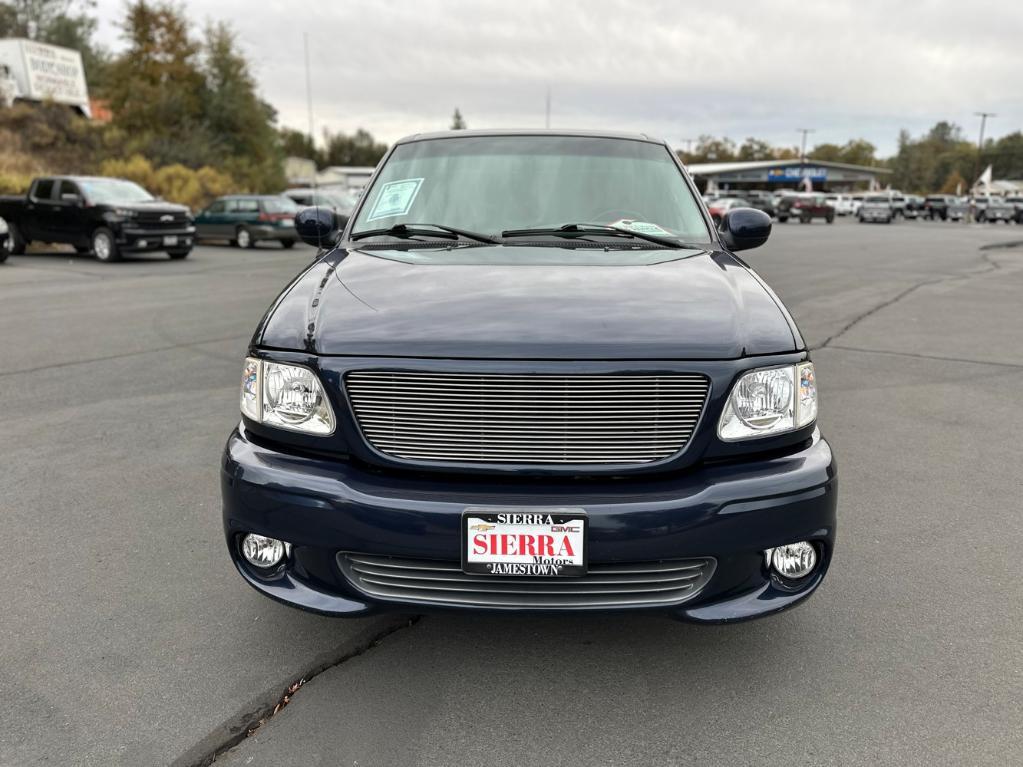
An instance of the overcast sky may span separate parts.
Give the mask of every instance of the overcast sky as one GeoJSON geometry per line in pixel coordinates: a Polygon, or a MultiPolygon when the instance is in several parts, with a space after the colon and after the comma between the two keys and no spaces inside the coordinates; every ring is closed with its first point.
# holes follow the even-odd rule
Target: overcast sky
{"type": "MultiPolygon", "coordinates": [[[[456,105],[471,127],[543,127],[547,87],[552,93],[551,127],[640,130],[682,146],[682,139],[704,134],[725,135],[739,142],[751,135],[784,145],[798,145],[797,128],[814,128],[809,144],[865,138],[877,145],[881,157],[894,153],[900,127],[920,134],[941,118],[957,122],[975,140],[981,110],[999,114],[988,122],[988,135],[996,137],[1023,128],[1023,43],[1023,3],[1018,0],[902,2],[891,0],[772,0],[724,3],[671,0],[258,0],[184,0],[183,4],[198,26],[208,19],[230,20],[253,64],[263,96],[278,110],[281,124],[307,129],[302,32],[310,39],[315,129],[350,132],[361,126],[387,142],[411,133],[448,128],[456,105]]],[[[102,41],[116,50],[124,0],[98,0],[102,41]]]]}

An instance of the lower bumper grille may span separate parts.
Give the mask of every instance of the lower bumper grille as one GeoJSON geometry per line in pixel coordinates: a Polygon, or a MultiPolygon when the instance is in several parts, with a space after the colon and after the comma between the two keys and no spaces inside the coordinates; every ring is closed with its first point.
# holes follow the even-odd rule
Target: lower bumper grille
{"type": "Polygon", "coordinates": [[[434,560],[419,560],[357,554],[341,553],[336,557],[341,570],[356,589],[372,597],[394,601],[450,606],[546,609],[599,608],[653,606],[669,606],[690,600],[701,592],[715,571],[716,562],[712,557],[652,562],[603,564],[591,564],[587,575],[575,578],[477,576],[463,573],[458,563],[434,560]]]}

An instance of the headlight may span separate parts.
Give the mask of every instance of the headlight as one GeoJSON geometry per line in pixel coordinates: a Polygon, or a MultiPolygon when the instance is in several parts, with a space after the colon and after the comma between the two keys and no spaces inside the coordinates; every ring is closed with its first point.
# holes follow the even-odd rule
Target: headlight
{"type": "Polygon", "coordinates": [[[719,421],[718,434],[723,441],[736,441],[780,434],[811,424],[817,416],[817,395],[813,363],[805,362],[797,365],[753,370],[743,375],[734,386],[719,421]]]}
{"type": "Polygon", "coordinates": [[[271,426],[316,435],[328,435],[333,433],[335,424],[331,408],[316,374],[307,367],[273,362],[247,357],[244,367],[240,395],[240,408],[243,414],[255,421],[271,426]]]}

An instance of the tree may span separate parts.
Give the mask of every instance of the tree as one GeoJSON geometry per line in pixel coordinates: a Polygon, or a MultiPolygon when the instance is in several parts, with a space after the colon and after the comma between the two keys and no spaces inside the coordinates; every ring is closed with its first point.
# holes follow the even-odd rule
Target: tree
{"type": "Polygon", "coordinates": [[[158,165],[180,162],[195,167],[213,159],[208,135],[203,130],[203,94],[205,83],[199,64],[200,45],[191,38],[184,12],[167,2],[151,5],[142,0],[128,6],[121,28],[128,47],[111,63],[108,81],[108,94],[117,125],[131,137],[136,147],[158,165]]]}
{"type": "Polygon", "coordinates": [[[701,135],[693,152],[687,155],[689,162],[694,163],[717,162],[725,162],[734,160],[736,156],[736,148],[734,142],[726,137],[718,138],[708,135],[701,135]]]}
{"type": "Polygon", "coordinates": [[[922,137],[915,139],[905,130],[900,131],[897,153],[888,163],[893,171],[892,186],[908,192],[930,193],[945,186],[954,175],[959,178],[975,178],[979,160],[976,146],[965,139],[959,126],[945,121],[939,121],[922,137]]]}
{"type": "Polygon", "coordinates": [[[853,139],[842,145],[828,143],[816,145],[809,154],[810,159],[868,166],[875,165],[876,161],[874,155],[876,149],[872,143],[862,139],[853,139]]]}
{"type": "Polygon", "coordinates": [[[994,171],[998,178],[1009,179],[1023,179],[1023,133],[1016,131],[986,145],[981,155],[980,167],[985,167],[989,164],[993,166],[994,171]]]}
{"type": "Polygon", "coordinates": [[[279,131],[278,139],[284,156],[306,158],[320,164],[321,157],[312,139],[307,133],[283,126],[279,131]]]}
{"type": "Polygon", "coordinates": [[[204,130],[220,153],[229,157],[232,175],[249,188],[261,190],[282,184],[281,167],[282,153],[274,127],[275,111],[259,97],[246,59],[238,49],[235,34],[225,22],[207,25],[202,51],[204,84],[201,108],[204,130]]]}
{"type": "Polygon", "coordinates": [[[753,161],[774,159],[775,155],[773,147],[766,141],[750,137],[748,137],[739,148],[737,155],[737,159],[744,161],[753,161]]]}
{"type": "Polygon", "coordinates": [[[324,132],[324,150],[322,154],[323,165],[342,166],[375,166],[387,151],[387,144],[377,143],[371,134],[360,128],[353,135],[349,136],[342,133],[333,134],[326,130],[324,132]]]}
{"type": "Polygon", "coordinates": [[[456,106],[452,119],[451,130],[462,130],[468,128],[463,117],[458,108],[456,106]]]}
{"type": "Polygon", "coordinates": [[[954,170],[948,176],[939,191],[941,194],[959,194],[968,189],[970,185],[958,172],[954,170]]]}

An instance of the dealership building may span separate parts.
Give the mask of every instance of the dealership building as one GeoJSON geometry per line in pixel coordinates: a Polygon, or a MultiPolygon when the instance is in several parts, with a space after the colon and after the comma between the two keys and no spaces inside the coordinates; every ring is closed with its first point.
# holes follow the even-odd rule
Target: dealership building
{"type": "Polygon", "coordinates": [[[690,164],[687,168],[702,192],[717,192],[730,190],[765,189],[805,189],[808,182],[815,191],[843,191],[880,189],[888,184],[886,177],[893,171],[883,168],[809,159],[799,160],[736,161],[732,162],[690,164]]]}

